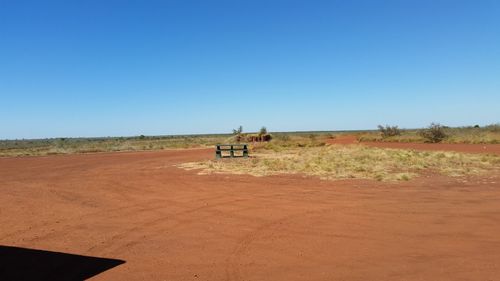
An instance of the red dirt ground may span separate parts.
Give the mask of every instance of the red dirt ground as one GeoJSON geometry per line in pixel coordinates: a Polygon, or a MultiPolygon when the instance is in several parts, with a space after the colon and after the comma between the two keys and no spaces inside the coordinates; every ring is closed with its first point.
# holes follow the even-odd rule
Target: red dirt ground
{"type": "Polygon", "coordinates": [[[0,158],[0,245],[21,247],[125,260],[123,264],[97,275],[96,280],[491,280],[500,280],[500,176],[496,175],[474,179],[458,180],[438,176],[424,177],[398,184],[367,181],[323,181],[313,178],[283,176],[258,178],[247,176],[230,176],[220,175],[198,176],[195,171],[185,171],[172,166],[181,162],[212,158],[212,150],[171,151],[95,154],[22,158],[0,158]]]}
{"type": "MultiPolygon", "coordinates": [[[[361,142],[361,144],[377,147],[385,148],[408,149],[422,150],[439,151],[452,151],[470,153],[482,153],[495,154],[500,155],[500,144],[449,144],[439,143],[435,144],[431,143],[407,143],[385,142],[361,142]]],[[[357,140],[356,136],[350,135],[342,135],[344,136],[339,136],[334,139],[328,139],[327,143],[334,144],[355,144],[359,143],[357,140]]]]}

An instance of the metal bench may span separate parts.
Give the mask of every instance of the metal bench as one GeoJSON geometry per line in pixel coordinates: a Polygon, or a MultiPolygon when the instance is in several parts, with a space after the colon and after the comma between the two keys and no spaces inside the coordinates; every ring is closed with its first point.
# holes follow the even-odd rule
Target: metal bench
{"type": "Polygon", "coordinates": [[[217,144],[216,147],[216,158],[218,159],[225,158],[229,158],[242,157],[246,158],[249,156],[248,149],[248,144],[217,144]],[[235,155],[235,152],[239,152],[240,151],[242,152],[242,156],[235,155]],[[223,152],[229,152],[229,156],[223,156],[223,152]]]}

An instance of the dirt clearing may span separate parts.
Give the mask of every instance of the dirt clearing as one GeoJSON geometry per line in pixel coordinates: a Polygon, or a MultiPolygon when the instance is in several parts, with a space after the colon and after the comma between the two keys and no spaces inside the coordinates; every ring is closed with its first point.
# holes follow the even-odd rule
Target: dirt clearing
{"type": "Polygon", "coordinates": [[[488,175],[475,178],[456,179],[432,175],[417,178],[408,182],[388,183],[364,180],[326,181],[298,176],[282,176],[264,177],[216,175],[198,176],[195,171],[187,171],[177,168],[176,164],[214,158],[213,149],[205,150],[117,153],[0,159],[0,245],[67,253],[85,256],[122,260],[126,262],[93,277],[99,280],[498,280],[500,270],[500,175],[488,175]]]}

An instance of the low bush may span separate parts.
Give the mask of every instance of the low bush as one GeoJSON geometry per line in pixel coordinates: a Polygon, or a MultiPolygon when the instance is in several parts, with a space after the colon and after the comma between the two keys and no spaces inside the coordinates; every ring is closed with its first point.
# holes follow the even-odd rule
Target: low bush
{"type": "Polygon", "coordinates": [[[447,135],[445,131],[445,126],[443,126],[437,123],[431,123],[431,124],[427,129],[421,130],[419,134],[424,138],[426,142],[434,143],[438,143],[444,140],[447,136],[447,135]]]}
{"type": "Polygon", "coordinates": [[[391,137],[393,136],[397,136],[401,135],[401,132],[398,126],[392,126],[386,125],[385,127],[381,125],[378,125],[378,128],[383,138],[391,137]]]}

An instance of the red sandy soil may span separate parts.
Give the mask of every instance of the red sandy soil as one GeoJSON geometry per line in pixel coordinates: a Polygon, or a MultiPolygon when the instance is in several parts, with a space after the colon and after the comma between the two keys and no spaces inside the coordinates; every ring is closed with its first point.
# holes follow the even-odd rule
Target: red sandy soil
{"type": "MultiPolygon", "coordinates": [[[[386,142],[360,142],[362,144],[370,146],[385,148],[408,149],[422,150],[437,151],[452,151],[470,153],[482,153],[495,154],[500,155],[500,144],[465,144],[425,143],[408,143],[386,142]]],[[[328,139],[327,143],[334,144],[355,144],[360,143],[357,140],[356,136],[350,135],[343,135],[337,137],[333,139],[328,139]]]]}
{"type": "Polygon", "coordinates": [[[431,175],[402,183],[384,183],[369,181],[324,181],[296,176],[261,177],[218,175],[200,176],[194,171],[185,171],[172,165],[182,162],[213,158],[213,150],[171,151],[97,154],[18,158],[0,158],[0,245],[118,259],[127,262],[95,276],[95,280],[365,280],[500,280],[500,176],[494,175],[460,180],[431,175]]]}

